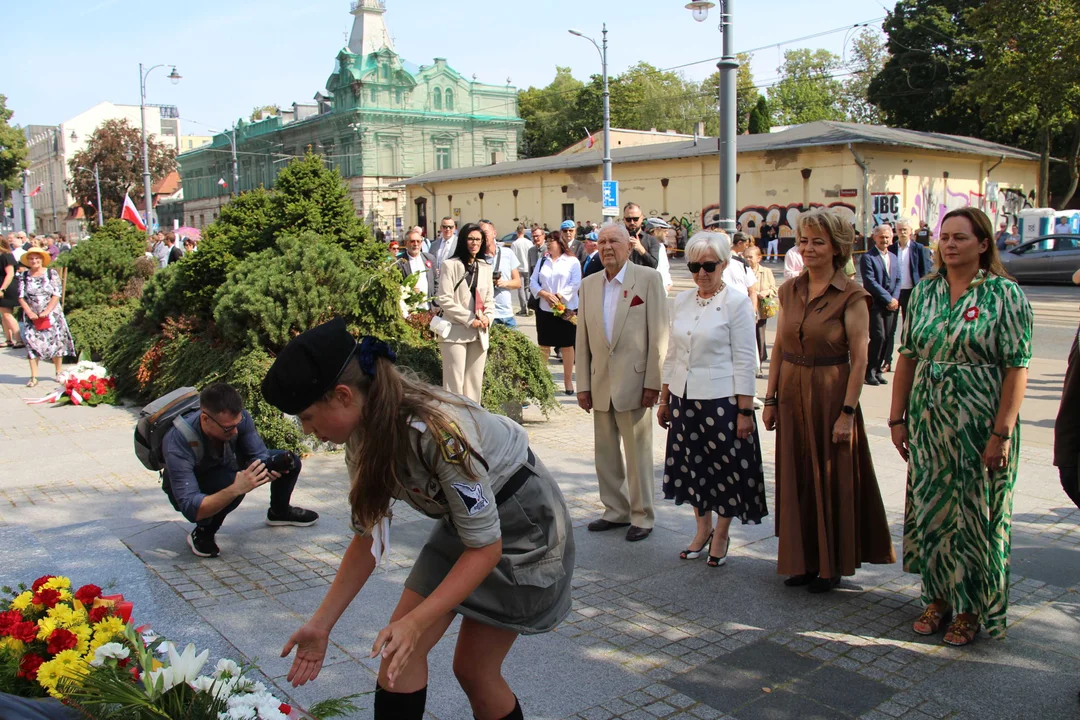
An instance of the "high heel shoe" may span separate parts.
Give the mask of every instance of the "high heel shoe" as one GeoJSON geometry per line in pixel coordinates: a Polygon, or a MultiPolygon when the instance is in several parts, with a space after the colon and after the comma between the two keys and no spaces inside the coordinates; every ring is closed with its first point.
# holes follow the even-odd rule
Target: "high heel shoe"
{"type": "Polygon", "coordinates": [[[725,564],[730,544],[730,537],[726,538],[724,555],[719,557],[710,554],[707,560],[707,565],[714,568],[719,567],[725,564]]]}
{"type": "Polygon", "coordinates": [[[713,532],[710,532],[709,536],[702,545],[701,547],[695,550],[689,547],[680,553],[679,557],[684,560],[693,560],[698,559],[705,550],[710,544],[713,536],[713,532]]]}

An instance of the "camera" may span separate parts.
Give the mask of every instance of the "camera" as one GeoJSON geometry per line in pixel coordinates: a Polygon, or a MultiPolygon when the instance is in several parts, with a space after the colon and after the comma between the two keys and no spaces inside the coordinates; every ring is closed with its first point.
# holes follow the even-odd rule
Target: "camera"
{"type": "Polygon", "coordinates": [[[501,280],[502,274],[501,272],[493,272],[492,276],[493,278],[493,283],[497,283],[501,280]]]}
{"type": "Polygon", "coordinates": [[[271,455],[265,463],[266,470],[284,475],[290,472],[293,467],[293,463],[291,454],[287,452],[283,452],[277,454],[271,455]]]}

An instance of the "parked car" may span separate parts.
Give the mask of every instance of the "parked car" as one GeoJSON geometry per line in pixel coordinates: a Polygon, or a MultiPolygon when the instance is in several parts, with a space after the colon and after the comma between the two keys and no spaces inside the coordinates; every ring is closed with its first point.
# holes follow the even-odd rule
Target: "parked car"
{"type": "Polygon", "coordinates": [[[1024,242],[1001,253],[1002,262],[1005,268],[1019,283],[1072,283],[1072,277],[1080,268],[1080,234],[1050,234],[1024,242]]]}
{"type": "Polygon", "coordinates": [[[517,237],[516,231],[507,234],[503,236],[499,241],[504,247],[509,247],[512,243],[517,237]]]}

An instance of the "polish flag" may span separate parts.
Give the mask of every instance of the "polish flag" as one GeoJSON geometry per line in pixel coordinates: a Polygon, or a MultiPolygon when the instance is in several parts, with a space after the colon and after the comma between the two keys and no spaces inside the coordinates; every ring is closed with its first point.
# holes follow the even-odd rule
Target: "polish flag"
{"type": "Polygon", "coordinates": [[[593,147],[595,143],[595,139],[588,130],[589,129],[585,128],[587,135],[587,149],[593,147]]]}
{"type": "Polygon", "coordinates": [[[142,219],[136,207],[126,192],[125,198],[120,218],[129,222],[136,226],[140,231],[146,231],[146,225],[142,219]]]}
{"type": "Polygon", "coordinates": [[[223,189],[227,189],[227,184],[224,180],[223,178],[219,178],[219,180],[217,184],[223,189]]]}
{"type": "Polygon", "coordinates": [[[41,192],[43,188],[42,184],[39,184],[33,191],[29,193],[29,197],[33,197],[37,196],[41,192]]]}

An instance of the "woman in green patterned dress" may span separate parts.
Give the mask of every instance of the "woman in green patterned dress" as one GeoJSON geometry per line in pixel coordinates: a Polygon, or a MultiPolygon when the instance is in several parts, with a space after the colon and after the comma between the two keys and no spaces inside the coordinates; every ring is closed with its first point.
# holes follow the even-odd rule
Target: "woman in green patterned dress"
{"type": "Polygon", "coordinates": [[[904,570],[921,575],[926,609],[913,625],[914,633],[931,636],[947,626],[944,642],[956,646],[969,644],[984,624],[991,637],[1004,637],[1008,602],[1013,494],[1017,472],[1020,436],[1018,414],[1025,390],[1031,353],[1032,311],[1024,293],[1002,268],[993,239],[991,221],[979,209],[963,208],[948,213],[943,220],[935,261],[936,271],[917,284],[912,293],[895,376],[889,424],[894,444],[904,459],[909,461],[904,532],[904,570]]]}

